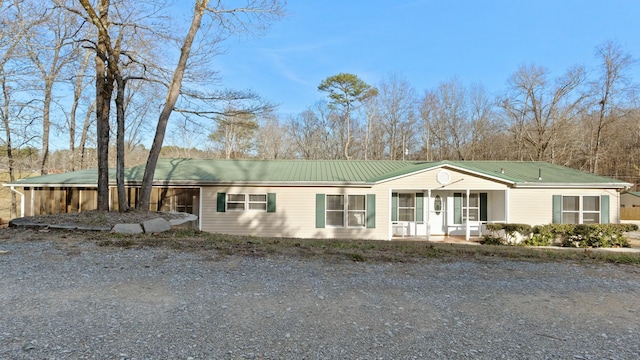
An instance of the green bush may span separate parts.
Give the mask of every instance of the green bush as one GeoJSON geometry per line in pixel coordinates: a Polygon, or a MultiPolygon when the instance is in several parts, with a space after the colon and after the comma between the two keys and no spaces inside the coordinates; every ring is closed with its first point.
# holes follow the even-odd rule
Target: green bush
{"type": "Polygon", "coordinates": [[[562,246],[568,247],[595,248],[628,247],[629,243],[623,236],[624,232],[631,231],[638,226],[631,224],[576,224],[559,234],[562,236],[562,246]]]}
{"type": "Polygon", "coordinates": [[[488,235],[484,235],[483,239],[479,242],[483,245],[503,245],[506,243],[504,239],[500,237],[496,236],[488,235]]]}
{"type": "Polygon", "coordinates": [[[493,223],[485,225],[488,230],[492,232],[489,240],[485,235],[485,240],[481,243],[490,243],[513,244],[517,232],[526,237],[522,245],[533,246],[548,246],[552,245],[557,241],[564,247],[598,248],[615,247],[628,247],[630,243],[622,236],[626,232],[638,230],[638,226],[634,224],[555,224],[539,225],[532,227],[526,224],[511,224],[493,223]],[[495,234],[502,230],[505,234],[505,239],[495,234]],[[497,242],[496,238],[501,240],[497,242]]]}

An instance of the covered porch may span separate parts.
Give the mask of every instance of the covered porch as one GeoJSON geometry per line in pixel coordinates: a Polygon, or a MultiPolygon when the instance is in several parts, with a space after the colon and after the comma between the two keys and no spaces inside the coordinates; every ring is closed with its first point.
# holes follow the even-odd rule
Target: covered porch
{"type": "Polygon", "coordinates": [[[479,241],[486,233],[486,223],[508,223],[508,189],[497,190],[493,189],[453,189],[437,188],[435,189],[391,189],[390,194],[390,240],[417,240],[428,241],[463,242],[479,241]]]}

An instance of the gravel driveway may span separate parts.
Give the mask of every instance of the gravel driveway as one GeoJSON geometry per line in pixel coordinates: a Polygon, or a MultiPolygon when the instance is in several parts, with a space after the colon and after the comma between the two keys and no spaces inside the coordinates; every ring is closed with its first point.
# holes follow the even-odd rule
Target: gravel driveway
{"type": "Polygon", "coordinates": [[[428,259],[418,263],[359,263],[296,258],[221,256],[215,254],[183,253],[161,248],[134,250],[99,247],[90,242],[62,246],[53,241],[19,242],[0,240],[0,277],[0,359],[465,359],[640,359],[640,270],[637,266],[513,261],[504,259],[450,262],[428,259]]]}

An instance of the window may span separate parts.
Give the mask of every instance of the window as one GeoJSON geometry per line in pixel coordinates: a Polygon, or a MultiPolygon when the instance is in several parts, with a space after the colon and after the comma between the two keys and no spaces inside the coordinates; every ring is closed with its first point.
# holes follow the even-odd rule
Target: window
{"type": "Polygon", "coordinates": [[[366,195],[349,195],[345,197],[345,195],[326,195],[326,225],[336,227],[350,227],[365,227],[366,223],[366,195]]]}
{"type": "Polygon", "coordinates": [[[227,194],[226,203],[226,211],[267,211],[267,194],[227,194]]]}
{"type": "Polygon", "coordinates": [[[454,224],[463,224],[467,222],[483,222],[488,220],[488,193],[482,192],[480,193],[470,193],[468,197],[465,193],[454,193],[454,224]]]}
{"type": "Polygon", "coordinates": [[[348,195],[348,227],[364,227],[366,219],[366,197],[363,195],[348,195]]]}
{"type": "Polygon", "coordinates": [[[246,197],[245,194],[227,194],[227,210],[230,211],[244,211],[246,207],[245,206],[245,201],[246,197]]]}
{"type": "Polygon", "coordinates": [[[478,196],[477,192],[472,194],[470,194],[467,202],[467,197],[465,196],[462,197],[463,202],[462,207],[462,221],[479,221],[479,209],[480,209],[478,196]],[[468,218],[466,217],[468,213],[468,218]]]}
{"type": "Polygon", "coordinates": [[[567,224],[595,224],[600,223],[600,196],[562,196],[562,223],[567,224]]]}
{"type": "Polygon", "coordinates": [[[412,193],[398,193],[398,221],[406,221],[411,222],[415,221],[415,195],[412,193]]]}
{"type": "Polygon", "coordinates": [[[326,224],[329,226],[344,227],[344,195],[327,195],[326,200],[326,224]]]}

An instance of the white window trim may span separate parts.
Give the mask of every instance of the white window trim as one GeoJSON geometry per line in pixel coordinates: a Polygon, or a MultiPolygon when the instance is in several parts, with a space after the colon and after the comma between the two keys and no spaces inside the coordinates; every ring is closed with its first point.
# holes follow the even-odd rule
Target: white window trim
{"type": "Polygon", "coordinates": [[[228,212],[267,212],[268,204],[268,193],[226,193],[225,210],[228,212]],[[244,201],[230,201],[230,197],[236,195],[244,195],[244,201]],[[250,198],[253,195],[257,195],[264,196],[265,201],[251,201],[250,198]],[[229,206],[230,203],[243,204],[243,209],[230,209],[229,206]],[[250,204],[256,204],[258,203],[264,204],[264,209],[250,209],[250,204]]]}
{"type": "Polygon", "coordinates": [[[584,224],[584,214],[597,214],[596,219],[598,220],[593,224],[599,224],[601,219],[602,206],[600,197],[597,195],[563,195],[562,200],[561,219],[563,224],[569,224],[564,222],[564,213],[578,213],[578,220],[577,224],[584,224]],[[598,211],[584,210],[584,197],[592,197],[597,198],[598,204],[598,211]],[[564,210],[564,199],[567,197],[578,197],[578,210],[564,210]]]}
{"type": "Polygon", "coordinates": [[[366,228],[367,202],[366,195],[362,194],[325,194],[325,199],[326,199],[330,196],[339,196],[343,197],[343,208],[340,210],[332,210],[327,208],[328,203],[329,202],[325,200],[325,228],[350,228],[359,229],[366,228]],[[360,196],[364,197],[364,210],[349,210],[349,196],[360,196]],[[330,225],[327,220],[327,216],[328,212],[343,212],[343,226],[335,225],[330,225]],[[349,213],[362,213],[364,221],[362,226],[349,226],[349,213]]]}
{"type": "Polygon", "coordinates": [[[416,197],[415,193],[398,193],[398,201],[397,212],[396,216],[398,220],[397,219],[397,223],[404,223],[408,222],[412,223],[416,221],[416,197]],[[413,206],[409,207],[404,207],[400,206],[400,196],[402,195],[411,195],[413,199],[413,206]],[[411,209],[413,213],[413,220],[400,220],[401,209],[405,210],[406,209],[411,209]]]}

